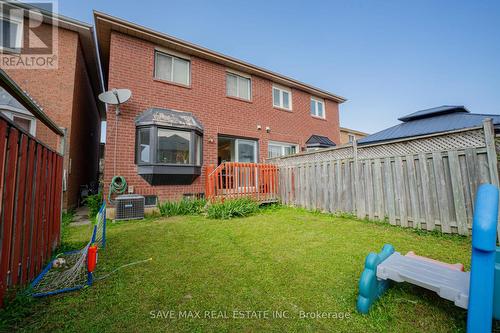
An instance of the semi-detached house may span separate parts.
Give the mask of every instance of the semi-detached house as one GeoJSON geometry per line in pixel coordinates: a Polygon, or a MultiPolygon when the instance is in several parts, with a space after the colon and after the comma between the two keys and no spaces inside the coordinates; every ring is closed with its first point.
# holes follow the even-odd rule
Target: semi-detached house
{"type": "Polygon", "coordinates": [[[263,162],[267,158],[317,148],[320,141],[330,146],[340,142],[339,119],[339,104],[346,100],[342,97],[293,79],[124,20],[96,11],[94,16],[103,75],[107,89],[126,88],[132,91],[132,98],[120,107],[121,113],[116,117],[114,107],[108,107],[105,158],[104,187],[106,192],[113,175],[125,176],[130,192],[146,196],[146,203],[153,205],[159,200],[179,199],[186,195],[196,195],[204,193],[205,167],[229,161],[255,163],[263,162]]]}

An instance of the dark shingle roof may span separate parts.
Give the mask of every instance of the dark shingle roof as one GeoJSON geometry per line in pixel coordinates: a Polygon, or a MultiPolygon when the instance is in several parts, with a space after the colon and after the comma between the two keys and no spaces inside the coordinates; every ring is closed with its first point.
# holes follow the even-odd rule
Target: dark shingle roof
{"type": "Polygon", "coordinates": [[[500,115],[488,114],[475,114],[471,113],[462,107],[454,107],[454,109],[443,109],[446,107],[440,107],[416,112],[407,116],[400,118],[404,122],[368,136],[358,141],[359,144],[365,144],[399,139],[457,130],[482,126],[483,119],[492,118],[494,126],[500,126],[500,115]],[[437,110],[434,112],[429,110],[437,110]]]}
{"type": "Polygon", "coordinates": [[[334,142],[327,137],[318,135],[313,135],[306,141],[306,145],[308,146],[327,147],[331,147],[336,145],[334,142]]]}

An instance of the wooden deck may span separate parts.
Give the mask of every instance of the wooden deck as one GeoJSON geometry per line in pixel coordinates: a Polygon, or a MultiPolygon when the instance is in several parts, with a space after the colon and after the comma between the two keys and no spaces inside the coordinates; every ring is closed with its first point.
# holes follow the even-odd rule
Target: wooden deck
{"type": "Polygon", "coordinates": [[[278,181],[278,166],[271,164],[248,163],[226,162],[216,167],[215,165],[208,165],[206,172],[206,188],[205,192],[208,200],[222,200],[246,197],[251,198],[261,203],[277,202],[279,200],[278,181]]]}

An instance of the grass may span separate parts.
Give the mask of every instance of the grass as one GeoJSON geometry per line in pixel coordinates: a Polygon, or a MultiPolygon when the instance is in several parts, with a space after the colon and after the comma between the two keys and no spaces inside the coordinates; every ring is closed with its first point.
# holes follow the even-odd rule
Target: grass
{"type": "MultiPolygon", "coordinates": [[[[446,236],[406,230],[381,223],[361,221],[350,218],[308,212],[298,209],[271,207],[253,216],[228,220],[214,220],[199,216],[184,216],[109,223],[107,248],[99,253],[97,277],[125,264],[152,257],[154,261],[125,268],[81,291],[30,302],[24,310],[23,319],[3,320],[9,331],[59,331],[120,332],[124,331],[193,332],[332,332],[444,332],[465,331],[466,312],[432,293],[408,284],[398,284],[392,287],[365,317],[355,311],[357,285],[366,255],[371,251],[379,251],[384,243],[391,243],[402,253],[413,250],[418,254],[452,263],[463,262],[468,270],[470,263],[470,239],[457,236],[446,236]],[[313,319],[300,317],[301,312],[326,312],[333,318],[313,319]],[[269,311],[266,318],[240,318],[260,314],[244,311],[269,311]],[[273,318],[273,311],[286,312],[289,318],[273,318]],[[189,317],[200,311],[201,318],[179,318],[179,311],[189,317]],[[217,318],[205,318],[207,314],[217,318]]],[[[85,227],[70,227],[65,239],[65,246],[78,248],[87,241],[91,229],[85,227]]],[[[261,317],[266,317],[265,312],[260,312],[261,317]]]]}

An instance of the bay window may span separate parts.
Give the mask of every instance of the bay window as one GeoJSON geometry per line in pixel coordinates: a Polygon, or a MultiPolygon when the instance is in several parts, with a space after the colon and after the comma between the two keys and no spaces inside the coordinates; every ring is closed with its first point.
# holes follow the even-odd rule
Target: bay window
{"type": "Polygon", "coordinates": [[[136,119],[136,163],[138,167],[138,173],[147,181],[153,185],[182,184],[189,184],[201,174],[202,156],[202,142],[203,128],[196,118],[190,113],[163,109],[149,109],[136,119]]]}

